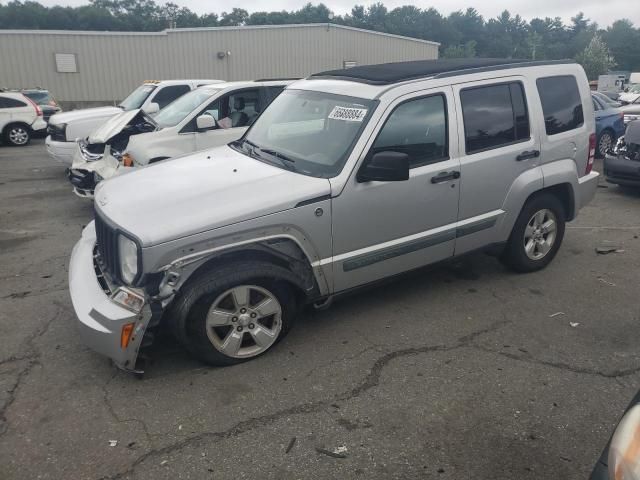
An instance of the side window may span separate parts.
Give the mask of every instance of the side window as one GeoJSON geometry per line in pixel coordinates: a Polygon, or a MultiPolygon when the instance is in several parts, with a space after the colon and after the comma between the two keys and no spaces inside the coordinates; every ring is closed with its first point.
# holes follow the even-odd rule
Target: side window
{"type": "Polygon", "coordinates": [[[188,85],[174,85],[172,86],[167,86],[158,91],[154,97],[153,96],[152,102],[158,103],[161,110],[163,108],[173,101],[191,90],[188,85]]]}
{"type": "Polygon", "coordinates": [[[518,82],[513,82],[465,89],[460,92],[464,124],[466,153],[470,154],[507,145],[526,140],[530,138],[529,120],[523,86],[518,82]]]}
{"type": "Polygon", "coordinates": [[[435,95],[407,101],[397,106],[389,116],[376,139],[369,154],[370,156],[381,151],[393,151],[408,154],[411,168],[426,164],[436,162],[448,158],[447,125],[446,102],[443,95],[435,95]]]}
{"type": "Polygon", "coordinates": [[[217,99],[209,104],[204,110],[200,112],[198,116],[205,114],[208,114],[212,116],[216,121],[220,119],[220,105],[221,99],[217,99]]]}
{"type": "Polygon", "coordinates": [[[231,120],[231,124],[232,128],[250,126],[260,113],[259,96],[259,89],[252,89],[250,90],[243,90],[229,95],[228,100],[229,117],[231,120]]]}
{"type": "Polygon", "coordinates": [[[267,106],[274,99],[284,90],[284,86],[268,86],[270,87],[265,87],[266,96],[267,100],[267,106]]]}
{"type": "Polygon", "coordinates": [[[568,76],[557,76],[541,78],[537,79],[537,88],[541,101],[545,123],[545,127],[547,135],[552,135],[578,128],[584,124],[583,109],[581,99],[577,83],[574,76],[566,75],[568,76]]]}
{"type": "Polygon", "coordinates": [[[26,107],[27,103],[21,101],[16,99],[5,97],[1,98],[0,99],[0,108],[13,108],[26,107]]]}

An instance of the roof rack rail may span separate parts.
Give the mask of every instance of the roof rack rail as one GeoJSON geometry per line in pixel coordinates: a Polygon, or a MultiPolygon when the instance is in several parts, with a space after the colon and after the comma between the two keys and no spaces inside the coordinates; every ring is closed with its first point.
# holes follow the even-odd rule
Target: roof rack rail
{"type": "Polygon", "coordinates": [[[358,66],[347,69],[331,70],[310,75],[309,79],[339,79],[375,85],[387,85],[407,81],[428,78],[440,78],[496,70],[500,70],[524,67],[547,65],[576,63],[575,60],[561,60],[539,61],[516,59],[476,58],[468,59],[447,59],[425,60],[358,66]]]}
{"type": "Polygon", "coordinates": [[[258,82],[277,81],[284,81],[295,80],[299,80],[303,77],[284,77],[282,78],[266,78],[258,79],[254,80],[254,82],[258,82]]]}

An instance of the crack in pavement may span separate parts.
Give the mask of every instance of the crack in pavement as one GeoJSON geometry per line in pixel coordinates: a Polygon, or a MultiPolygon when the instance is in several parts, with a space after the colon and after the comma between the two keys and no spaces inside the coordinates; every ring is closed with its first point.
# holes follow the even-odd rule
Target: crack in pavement
{"type": "Polygon", "coordinates": [[[488,353],[499,355],[510,359],[531,364],[542,365],[558,369],[569,371],[573,373],[597,376],[609,379],[617,379],[635,374],[640,372],[640,366],[626,369],[619,369],[608,372],[582,367],[573,366],[563,362],[557,362],[538,359],[528,354],[521,355],[495,350],[479,345],[468,345],[468,347],[488,353]]]}
{"type": "MultiPolygon", "coordinates": [[[[130,418],[122,419],[117,413],[110,400],[109,395],[108,386],[120,372],[115,372],[103,386],[101,387],[103,395],[102,399],[111,417],[119,424],[130,423],[136,423],[141,426],[149,445],[152,445],[152,438],[154,434],[151,434],[146,423],[143,420],[135,418],[130,418]]],[[[162,436],[160,435],[154,435],[157,436],[162,436]]]]}
{"type": "Polygon", "coordinates": [[[468,347],[470,343],[480,336],[497,330],[512,321],[502,320],[492,324],[485,328],[459,338],[453,345],[428,345],[417,347],[410,347],[386,353],[376,360],[361,383],[354,388],[325,400],[315,401],[292,406],[282,410],[261,416],[247,419],[236,424],[227,430],[210,432],[201,432],[161,448],[150,450],[136,459],[127,470],[110,476],[103,476],[100,480],[118,480],[134,473],[137,467],[150,458],[162,455],[168,455],[204,440],[214,440],[218,441],[234,437],[276,422],[278,420],[289,416],[319,412],[337,402],[347,401],[356,398],[379,385],[384,368],[397,358],[420,354],[455,350],[461,348],[468,347]]]}
{"type": "MultiPolygon", "coordinates": [[[[34,341],[46,334],[51,324],[60,317],[65,310],[64,306],[54,299],[53,303],[57,307],[57,311],[42,326],[26,339],[25,344],[30,352],[23,358],[28,360],[27,365],[17,373],[16,380],[10,389],[7,390],[8,398],[0,408],[0,436],[4,435],[8,430],[8,422],[6,416],[7,411],[15,401],[17,392],[23,381],[31,372],[35,366],[41,366],[40,359],[41,353],[33,344],[34,341]]],[[[2,363],[7,363],[10,361],[18,361],[19,357],[10,357],[2,361],[2,363]]]]}

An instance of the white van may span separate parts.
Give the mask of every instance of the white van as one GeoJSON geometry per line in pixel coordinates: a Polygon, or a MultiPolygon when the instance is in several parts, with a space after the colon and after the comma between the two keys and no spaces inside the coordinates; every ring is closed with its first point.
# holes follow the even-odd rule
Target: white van
{"type": "Polygon", "coordinates": [[[142,110],[132,110],[112,119],[94,131],[85,139],[77,143],[71,168],[67,174],[77,196],[92,197],[95,186],[101,180],[130,171],[134,168],[200,150],[223,145],[238,139],[271,101],[293,80],[279,80],[238,81],[218,83],[201,87],[183,96],[162,110],[152,118],[142,110]]]}
{"type": "Polygon", "coordinates": [[[45,142],[47,151],[52,158],[63,163],[70,164],[72,160],[76,144],[76,139],[85,137],[108,119],[125,111],[142,109],[150,114],[154,114],[177,98],[200,86],[222,81],[218,80],[175,80],[159,81],[146,81],[132,92],[126,99],[116,106],[108,106],[68,111],[53,115],[49,121],[48,130],[48,135],[45,142]]]}

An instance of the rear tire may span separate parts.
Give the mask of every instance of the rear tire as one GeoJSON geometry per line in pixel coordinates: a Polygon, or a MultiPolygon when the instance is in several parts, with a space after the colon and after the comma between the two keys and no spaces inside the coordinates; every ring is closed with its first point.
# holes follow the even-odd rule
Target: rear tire
{"type": "Polygon", "coordinates": [[[11,124],[6,126],[3,133],[4,140],[8,145],[15,146],[23,146],[28,145],[31,139],[31,129],[27,125],[21,124],[11,124]]]}
{"type": "Polygon", "coordinates": [[[224,265],[202,275],[187,283],[174,301],[169,312],[169,318],[175,335],[190,353],[203,362],[214,366],[225,366],[237,364],[257,357],[267,352],[287,334],[293,324],[296,313],[296,303],[294,293],[290,285],[284,279],[288,272],[281,267],[264,262],[254,261],[224,265]]]}
{"type": "Polygon", "coordinates": [[[565,230],[565,210],[560,200],[554,195],[550,193],[540,193],[530,198],[525,204],[514,226],[501,259],[507,266],[517,272],[523,273],[536,271],[546,267],[552,261],[561,245],[565,230]]]}

